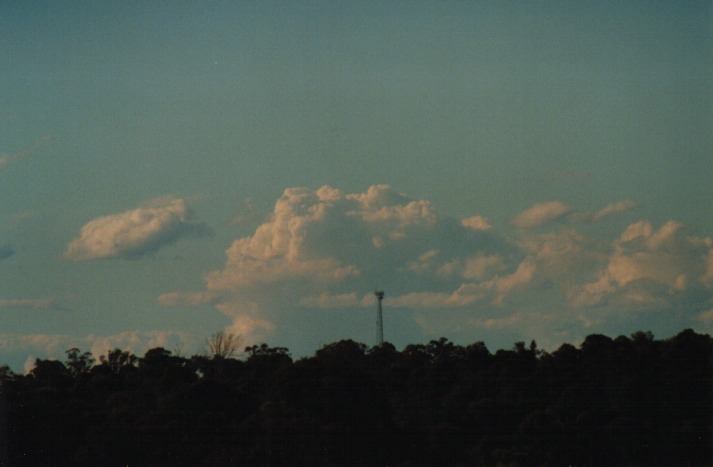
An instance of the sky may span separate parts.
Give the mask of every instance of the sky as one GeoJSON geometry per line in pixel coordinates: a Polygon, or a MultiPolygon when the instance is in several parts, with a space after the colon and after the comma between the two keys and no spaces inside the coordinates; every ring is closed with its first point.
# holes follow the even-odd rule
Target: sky
{"type": "Polygon", "coordinates": [[[384,290],[384,337],[398,347],[444,337],[462,345],[483,340],[492,351],[532,339],[548,351],[598,332],[615,337],[643,330],[665,339],[687,328],[710,334],[713,324],[713,2],[425,1],[407,2],[246,1],[0,2],[0,362],[18,371],[31,368],[35,358],[62,358],[71,346],[102,355],[116,347],[139,354],[157,345],[186,356],[206,352],[206,337],[220,330],[239,334],[245,346],[261,342],[289,348],[295,357],[311,355],[323,345],[343,339],[375,344],[376,288],[384,290]]]}

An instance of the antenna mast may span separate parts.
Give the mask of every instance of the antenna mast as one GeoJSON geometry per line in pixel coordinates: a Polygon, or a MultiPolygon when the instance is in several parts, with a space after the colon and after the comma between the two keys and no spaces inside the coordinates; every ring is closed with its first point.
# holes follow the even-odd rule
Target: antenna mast
{"type": "Polygon", "coordinates": [[[384,291],[380,291],[376,290],[374,293],[378,300],[377,319],[376,325],[377,329],[376,344],[379,345],[383,344],[384,341],[383,336],[383,329],[382,306],[382,301],[385,295],[384,291]]]}

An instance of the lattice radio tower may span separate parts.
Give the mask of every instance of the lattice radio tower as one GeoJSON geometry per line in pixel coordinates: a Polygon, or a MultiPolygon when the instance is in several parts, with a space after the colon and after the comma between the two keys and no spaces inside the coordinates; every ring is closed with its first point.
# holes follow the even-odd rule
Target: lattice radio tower
{"type": "Polygon", "coordinates": [[[384,343],[383,332],[383,326],[382,305],[382,301],[385,295],[384,291],[376,290],[374,293],[378,300],[377,316],[376,329],[376,345],[380,345],[384,343]]]}

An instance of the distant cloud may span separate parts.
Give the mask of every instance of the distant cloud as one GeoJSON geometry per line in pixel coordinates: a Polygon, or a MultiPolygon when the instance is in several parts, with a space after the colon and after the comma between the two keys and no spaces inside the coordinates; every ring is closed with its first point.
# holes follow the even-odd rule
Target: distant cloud
{"type": "Polygon", "coordinates": [[[513,226],[519,229],[527,229],[539,227],[562,217],[566,214],[570,212],[570,208],[562,202],[556,201],[537,204],[519,214],[511,222],[513,226]]]}
{"type": "Polygon", "coordinates": [[[301,299],[299,304],[304,307],[317,308],[331,308],[354,307],[361,306],[362,300],[361,301],[355,292],[341,294],[331,295],[327,293],[305,297],[301,299]]]}
{"type": "Polygon", "coordinates": [[[63,256],[66,259],[78,261],[105,258],[137,258],[156,251],[165,246],[171,244],[184,237],[200,236],[210,232],[206,225],[195,220],[192,211],[183,199],[164,199],[159,202],[152,203],[148,206],[116,214],[100,217],[89,222],[82,227],[79,236],[71,242],[63,256]]]}
{"type": "Polygon", "coordinates": [[[583,211],[575,212],[569,217],[572,222],[598,222],[615,215],[635,208],[637,205],[634,201],[628,200],[623,200],[615,202],[609,204],[595,213],[583,211]]]}
{"type": "MultiPolygon", "coordinates": [[[[3,357],[2,363],[8,362],[8,356],[12,356],[21,362],[25,361],[25,370],[31,370],[34,366],[35,358],[66,360],[66,350],[74,347],[91,352],[97,361],[109,351],[118,348],[129,351],[140,357],[148,350],[157,347],[162,347],[170,351],[181,351],[188,355],[200,354],[204,347],[206,336],[168,330],[158,330],[140,331],[134,330],[106,336],[94,335],[80,336],[64,334],[22,334],[0,333],[0,353],[3,357]]],[[[14,371],[18,369],[15,363],[14,371]]]]}
{"type": "Polygon", "coordinates": [[[480,216],[472,216],[461,221],[462,225],[473,230],[477,230],[488,231],[493,227],[489,223],[484,217],[480,216]]]}
{"type": "Polygon", "coordinates": [[[243,205],[238,213],[231,218],[229,222],[230,225],[242,225],[247,223],[256,222],[260,220],[260,215],[259,215],[252,199],[248,197],[244,201],[243,205]]]}
{"type": "Polygon", "coordinates": [[[61,308],[61,305],[56,300],[50,299],[0,299],[0,308],[27,308],[40,309],[61,308]]]}
{"type": "MultiPolygon", "coordinates": [[[[33,155],[48,144],[51,140],[50,136],[45,136],[35,141],[31,146],[10,154],[0,154],[0,173],[9,166],[17,161],[33,155]]],[[[2,115],[0,115],[0,119],[3,119],[2,115]]]]}
{"type": "Polygon", "coordinates": [[[15,250],[11,245],[7,244],[3,244],[1,245],[0,246],[0,260],[6,259],[11,257],[15,254],[15,250]]]}
{"type": "Polygon", "coordinates": [[[629,200],[622,200],[608,205],[593,215],[593,221],[598,221],[613,214],[617,214],[636,207],[636,202],[629,200]]]}
{"type": "Polygon", "coordinates": [[[13,157],[6,155],[0,155],[0,171],[4,170],[14,159],[13,157]]]}

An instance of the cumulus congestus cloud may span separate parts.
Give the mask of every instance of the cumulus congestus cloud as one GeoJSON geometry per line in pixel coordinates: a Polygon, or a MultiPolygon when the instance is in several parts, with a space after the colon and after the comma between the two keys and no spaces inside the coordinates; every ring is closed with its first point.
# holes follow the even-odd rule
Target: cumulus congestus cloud
{"type": "Polygon", "coordinates": [[[81,228],[79,236],[70,243],[62,258],[76,261],[109,258],[137,258],[156,251],[165,246],[171,244],[184,237],[201,236],[210,232],[209,228],[204,224],[195,220],[192,211],[184,199],[162,199],[160,204],[138,208],[124,212],[100,217],[90,221],[81,228]]]}
{"type": "Polygon", "coordinates": [[[498,229],[479,214],[460,220],[444,215],[428,200],[410,198],[385,185],[376,185],[361,193],[347,194],[327,186],[318,189],[288,188],[277,201],[269,218],[249,236],[235,240],[227,250],[224,268],[206,274],[203,291],[174,291],[159,297],[162,304],[189,306],[212,305],[231,320],[230,330],[253,342],[269,338],[293,346],[298,335],[316,345],[355,334],[346,324],[342,334],[326,334],[337,327],[337,316],[372,308],[374,286],[387,288],[388,308],[401,311],[401,325],[413,327],[429,337],[447,336],[475,340],[498,333],[515,339],[536,338],[556,343],[585,336],[594,324],[626,319],[632,330],[649,329],[649,313],[668,316],[672,302],[684,302],[690,307],[679,318],[681,328],[710,318],[713,300],[713,240],[686,235],[683,226],[672,221],[656,229],[644,220],[623,228],[621,237],[608,241],[586,232],[593,222],[616,221],[619,214],[636,206],[630,201],[614,202],[593,213],[573,210],[561,202],[544,203],[527,210],[511,224],[516,229],[498,229]],[[315,315],[331,321],[323,332],[315,315]],[[554,222],[567,216],[567,222],[554,222]]]}
{"type": "Polygon", "coordinates": [[[233,320],[232,330],[245,335],[264,334],[310,309],[371,307],[374,285],[388,285],[391,306],[421,308],[431,304],[450,307],[463,306],[485,298],[495,299],[498,294],[514,287],[524,274],[519,267],[522,256],[514,244],[492,233],[486,219],[475,216],[462,221],[441,215],[430,201],[410,198],[385,185],[375,185],[363,193],[346,194],[327,185],[318,189],[288,188],[278,200],[268,220],[258,227],[251,236],[235,240],[226,251],[225,268],[206,275],[206,290],[197,292],[170,292],[159,298],[165,305],[211,303],[233,320]],[[493,281],[476,290],[470,286],[471,281],[493,281]]]}

